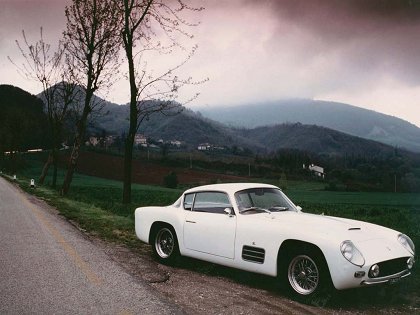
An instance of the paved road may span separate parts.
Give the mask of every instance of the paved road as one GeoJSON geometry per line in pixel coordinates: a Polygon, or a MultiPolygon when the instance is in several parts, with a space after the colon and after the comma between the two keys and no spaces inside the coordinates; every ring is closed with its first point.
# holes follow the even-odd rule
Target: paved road
{"type": "Polygon", "coordinates": [[[178,314],[182,311],[171,304],[145,284],[133,278],[68,222],[47,209],[39,201],[25,194],[0,177],[0,314],[145,314],[178,314]]]}

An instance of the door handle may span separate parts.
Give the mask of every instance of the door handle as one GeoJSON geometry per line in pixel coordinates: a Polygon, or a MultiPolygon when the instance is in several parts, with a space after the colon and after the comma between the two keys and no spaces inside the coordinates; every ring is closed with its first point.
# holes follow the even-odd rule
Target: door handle
{"type": "Polygon", "coordinates": [[[186,223],[195,223],[193,224],[197,223],[194,221],[186,220],[186,223]]]}

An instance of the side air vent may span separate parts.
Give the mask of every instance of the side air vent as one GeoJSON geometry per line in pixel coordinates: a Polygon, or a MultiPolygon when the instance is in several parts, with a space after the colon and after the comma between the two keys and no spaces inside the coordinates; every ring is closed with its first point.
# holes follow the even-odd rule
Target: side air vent
{"type": "Polygon", "coordinates": [[[262,264],[264,263],[265,255],[265,251],[263,248],[259,248],[250,246],[243,246],[242,257],[243,260],[257,263],[262,264]]]}

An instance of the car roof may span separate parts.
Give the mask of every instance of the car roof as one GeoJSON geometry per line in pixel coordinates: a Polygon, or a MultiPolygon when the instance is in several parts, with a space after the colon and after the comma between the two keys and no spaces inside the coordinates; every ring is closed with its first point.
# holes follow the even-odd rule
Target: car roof
{"type": "Polygon", "coordinates": [[[272,185],[259,183],[226,183],[222,184],[216,184],[200,186],[192,188],[186,191],[185,192],[185,193],[189,193],[201,191],[222,191],[230,193],[235,193],[235,192],[247,189],[256,188],[273,188],[280,189],[277,187],[272,185]]]}

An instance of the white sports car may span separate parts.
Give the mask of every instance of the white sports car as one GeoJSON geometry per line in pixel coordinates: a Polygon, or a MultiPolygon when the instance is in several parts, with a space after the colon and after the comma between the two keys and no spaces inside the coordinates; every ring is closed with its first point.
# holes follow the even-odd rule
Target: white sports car
{"type": "Polygon", "coordinates": [[[220,184],[197,187],[186,191],[173,205],[165,207],[138,207],[135,212],[135,230],[139,239],[152,245],[153,251],[159,261],[168,263],[174,260],[179,254],[218,264],[277,277],[289,285],[290,291],[300,296],[309,296],[332,284],[338,290],[398,281],[409,275],[414,264],[415,248],[413,242],[408,236],[381,226],[359,221],[328,216],[303,213],[277,186],[263,184],[234,183],[236,184],[220,184]]]}

